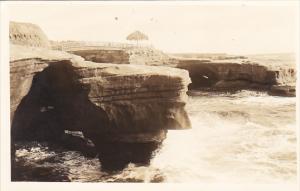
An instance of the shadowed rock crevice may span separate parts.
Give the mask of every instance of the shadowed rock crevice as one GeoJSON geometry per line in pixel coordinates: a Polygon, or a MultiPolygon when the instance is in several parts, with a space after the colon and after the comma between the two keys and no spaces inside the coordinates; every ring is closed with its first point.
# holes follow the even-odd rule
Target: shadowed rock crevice
{"type": "Polygon", "coordinates": [[[49,67],[45,68],[42,72],[35,74],[30,91],[23,99],[17,109],[12,124],[12,134],[14,139],[45,140],[52,140],[59,139],[64,132],[64,130],[77,130],[82,131],[85,126],[101,126],[103,129],[108,126],[108,119],[105,112],[90,102],[88,98],[89,87],[78,83],[79,76],[75,73],[73,67],[68,62],[70,61],[63,61],[55,63],[51,63],[49,67]]]}
{"type": "Polygon", "coordinates": [[[147,166],[150,165],[150,161],[155,153],[161,146],[161,142],[136,143],[118,142],[104,142],[100,141],[100,143],[96,144],[97,150],[100,151],[99,157],[102,166],[102,170],[107,171],[116,171],[124,169],[129,163],[134,163],[137,165],[147,166]]]}
{"type": "Polygon", "coordinates": [[[189,86],[189,89],[193,89],[210,87],[217,83],[219,81],[219,77],[217,71],[217,70],[214,66],[204,65],[204,66],[200,68],[196,65],[189,65],[185,66],[180,66],[184,69],[188,70],[189,72],[189,74],[192,80],[192,82],[189,86]]]}

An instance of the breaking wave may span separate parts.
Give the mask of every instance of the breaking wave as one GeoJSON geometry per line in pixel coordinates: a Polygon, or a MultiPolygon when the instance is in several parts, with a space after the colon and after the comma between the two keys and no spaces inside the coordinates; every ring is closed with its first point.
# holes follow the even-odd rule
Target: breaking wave
{"type": "Polygon", "coordinates": [[[20,143],[17,148],[16,157],[19,165],[24,171],[23,175],[25,180],[46,181],[38,178],[42,173],[47,174],[47,181],[111,182],[220,182],[229,182],[236,183],[245,182],[249,183],[296,182],[297,168],[296,139],[296,98],[291,98],[270,96],[264,93],[249,91],[241,91],[234,94],[200,93],[194,97],[189,97],[187,108],[192,124],[193,129],[178,131],[169,131],[161,149],[152,160],[150,166],[137,166],[130,163],[127,168],[122,171],[111,173],[101,172],[101,163],[95,158],[83,156],[80,152],[63,150],[63,148],[50,149],[46,143],[20,143]]]}

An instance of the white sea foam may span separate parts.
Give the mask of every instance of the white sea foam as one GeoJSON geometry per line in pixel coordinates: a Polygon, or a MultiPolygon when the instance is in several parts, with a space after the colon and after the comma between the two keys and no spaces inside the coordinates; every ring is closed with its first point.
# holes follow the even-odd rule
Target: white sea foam
{"type": "Polygon", "coordinates": [[[296,182],[296,131],[295,108],[295,98],[290,98],[274,97],[263,94],[245,91],[229,96],[225,95],[216,97],[194,97],[190,98],[187,108],[191,118],[193,128],[185,132],[170,131],[161,151],[152,161],[152,165],[160,169],[165,173],[169,182],[196,182],[200,181],[215,182],[221,182],[223,181],[236,183],[245,182],[253,183],[257,182],[264,183],[270,183],[275,181],[290,182],[296,182]]]}
{"type": "Polygon", "coordinates": [[[127,168],[120,172],[110,174],[101,171],[101,165],[97,158],[86,158],[78,152],[70,151],[51,151],[43,145],[30,146],[31,150],[23,149],[17,150],[17,158],[25,160],[32,166],[49,166],[64,172],[70,181],[93,182],[126,182],[130,181],[151,182],[170,182],[233,183],[296,183],[296,139],[295,98],[287,98],[270,96],[266,94],[247,91],[242,91],[236,94],[224,94],[214,95],[206,94],[202,96],[190,97],[187,106],[193,129],[179,131],[173,130],[168,132],[167,138],[158,154],[152,160],[150,166],[137,166],[130,163],[127,168]],[[50,163],[37,163],[49,157],[55,157],[58,161],[50,163]]]}

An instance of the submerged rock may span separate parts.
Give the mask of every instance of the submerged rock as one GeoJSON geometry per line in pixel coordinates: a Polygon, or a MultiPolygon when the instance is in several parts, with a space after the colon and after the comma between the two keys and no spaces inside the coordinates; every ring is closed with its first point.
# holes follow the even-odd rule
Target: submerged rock
{"type": "Polygon", "coordinates": [[[294,85],[291,86],[287,85],[274,85],[270,88],[269,93],[270,95],[281,96],[285,96],[292,97],[296,96],[296,90],[294,85]]]}

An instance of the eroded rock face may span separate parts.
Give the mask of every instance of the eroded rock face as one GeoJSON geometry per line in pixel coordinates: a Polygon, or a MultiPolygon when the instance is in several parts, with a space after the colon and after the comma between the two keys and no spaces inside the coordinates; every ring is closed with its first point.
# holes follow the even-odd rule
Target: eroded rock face
{"type": "MultiPolygon", "coordinates": [[[[12,66],[11,74],[12,82],[12,108],[15,108],[21,104],[29,104],[29,106],[23,107],[33,109],[33,105],[37,105],[36,112],[40,113],[53,110],[59,107],[68,109],[70,111],[64,111],[66,115],[60,114],[61,117],[70,117],[73,110],[80,110],[90,104],[104,111],[108,119],[102,121],[109,121],[107,131],[114,133],[124,132],[129,133],[153,131],[158,131],[162,129],[179,129],[190,126],[185,110],[184,111],[186,86],[188,82],[187,72],[181,70],[177,76],[168,71],[166,75],[159,71],[167,68],[158,68],[130,66],[124,68],[116,65],[92,65],[84,67],[82,66],[74,66],[71,61],[66,60],[60,61],[49,61],[33,59],[27,59],[12,62],[11,65],[19,65],[18,70],[24,72],[23,75],[18,75],[15,70],[16,68],[12,66]],[[32,64],[32,72],[27,66],[27,70],[19,68],[23,64],[32,64]],[[14,80],[16,76],[21,76],[24,83],[20,84],[18,80],[14,80]],[[149,116],[157,120],[149,120],[149,116]],[[17,92],[24,92],[21,94],[17,94],[17,92]]],[[[63,123],[72,122],[72,124],[65,124],[63,129],[74,130],[82,130],[82,124],[73,123],[83,115],[92,116],[93,111],[89,114],[85,112],[77,113],[73,119],[62,119],[63,123]]],[[[98,130],[93,127],[87,126],[84,130],[91,128],[87,133],[96,134],[98,130]]],[[[35,113],[34,111],[25,112],[27,121],[29,113],[35,113]]],[[[167,69],[175,71],[176,73],[176,69],[167,69]]],[[[91,107],[87,110],[93,110],[91,107]]]]}
{"type": "Polygon", "coordinates": [[[10,22],[9,30],[9,34],[10,42],[14,44],[17,44],[25,46],[39,47],[50,48],[50,44],[47,37],[44,33],[39,26],[30,23],[10,22]]]}
{"type": "MultiPolygon", "coordinates": [[[[105,64],[89,62],[68,55],[60,55],[53,52],[34,55],[35,49],[29,49],[31,53],[11,57],[11,96],[12,100],[11,104],[12,130],[13,140],[25,139],[36,140],[51,140],[60,139],[65,130],[82,131],[86,137],[92,140],[99,152],[99,157],[106,169],[124,168],[129,162],[148,164],[153,151],[157,149],[165,138],[168,129],[181,129],[190,128],[190,123],[185,108],[187,86],[190,81],[187,71],[173,68],[144,66],[105,64]]],[[[18,51],[28,49],[17,46],[18,51]]],[[[14,44],[10,52],[14,55],[14,44]]],[[[40,49],[35,52],[40,54],[40,49]]]]}
{"type": "Polygon", "coordinates": [[[188,70],[193,83],[188,87],[191,89],[199,89],[222,90],[235,90],[244,89],[267,90],[276,94],[275,90],[275,86],[279,86],[285,89],[285,91],[280,91],[282,96],[286,93],[287,96],[294,95],[295,97],[295,88],[291,88],[295,86],[296,78],[296,74],[294,66],[283,67],[269,66],[248,61],[239,63],[237,62],[217,61],[201,60],[195,60],[189,59],[185,60],[181,59],[176,67],[188,70]],[[291,87],[288,89],[283,87],[291,87]]]}

